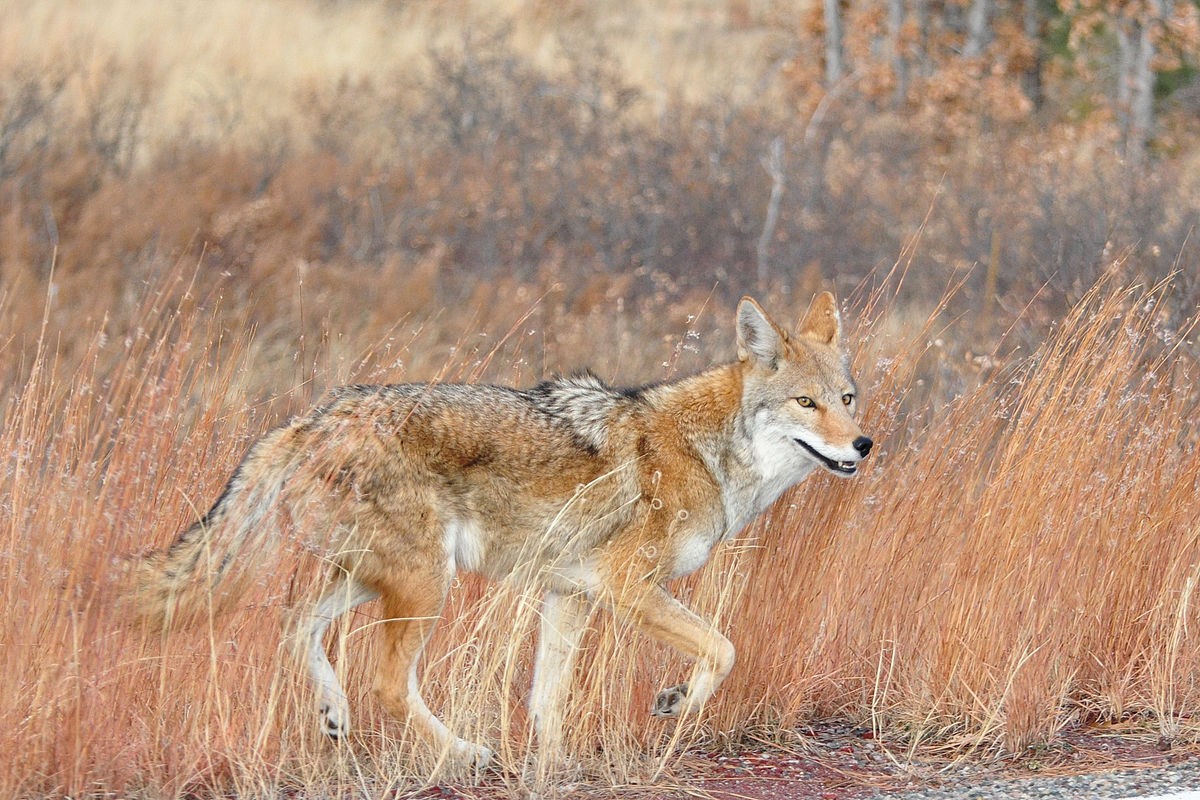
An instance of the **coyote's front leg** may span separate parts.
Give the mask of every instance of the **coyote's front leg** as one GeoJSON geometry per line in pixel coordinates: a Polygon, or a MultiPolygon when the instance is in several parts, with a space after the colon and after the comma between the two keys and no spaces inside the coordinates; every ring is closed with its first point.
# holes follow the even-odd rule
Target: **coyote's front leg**
{"type": "Polygon", "coordinates": [[[735,657],[733,644],[713,626],[693,613],[657,584],[643,584],[621,593],[613,599],[613,610],[618,617],[629,622],[648,635],[673,647],[684,655],[696,660],[696,668],[690,681],[664,689],[658,693],[652,713],[656,716],[674,717],[699,711],[732,669],[735,657]]]}

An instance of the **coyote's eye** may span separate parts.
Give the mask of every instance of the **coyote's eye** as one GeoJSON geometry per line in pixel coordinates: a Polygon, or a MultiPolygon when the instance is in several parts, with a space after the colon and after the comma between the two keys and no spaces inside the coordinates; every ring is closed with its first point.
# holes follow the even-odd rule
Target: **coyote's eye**
{"type": "Polygon", "coordinates": [[[808,408],[815,408],[815,403],[810,397],[804,396],[799,397],[795,398],[797,402],[801,407],[808,408]]]}
{"type": "Polygon", "coordinates": [[[842,396],[842,402],[848,406],[852,404],[854,400],[854,395],[850,393],[847,393],[842,396]]]}

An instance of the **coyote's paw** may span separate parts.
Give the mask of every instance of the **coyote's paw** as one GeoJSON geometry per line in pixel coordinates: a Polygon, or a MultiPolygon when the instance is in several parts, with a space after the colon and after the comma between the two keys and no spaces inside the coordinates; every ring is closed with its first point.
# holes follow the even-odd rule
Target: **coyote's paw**
{"type": "Polygon", "coordinates": [[[661,690],[657,695],[652,712],[652,716],[663,718],[678,717],[683,712],[689,689],[687,682],[661,690]]]}
{"type": "Polygon", "coordinates": [[[491,762],[494,754],[491,749],[459,739],[452,746],[451,759],[455,766],[478,771],[487,768],[491,762]]]}
{"type": "Polygon", "coordinates": [[[349,725],[348,714],[346,710],[337,708],[327,703],[322,703],[319,709],[320,721],[320,730],[333,741],[337,742],[345,739],[349,732],[349,725]]]}

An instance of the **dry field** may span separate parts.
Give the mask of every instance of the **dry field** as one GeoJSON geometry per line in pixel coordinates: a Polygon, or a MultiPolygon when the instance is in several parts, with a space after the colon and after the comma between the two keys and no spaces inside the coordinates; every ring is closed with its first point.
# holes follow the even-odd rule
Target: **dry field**
{"type": "MultiPolygon", "coordinates": [[[[949,401],[910,405],[910,388],[964,369],[942,351],[954,328],[889,334],[887,297],[853,305],[868,428],[882,444],[879,455],[855,482],[815,477],[788,496],[677,593],[726,627],[739,649],[740,663],[711,709],[694,724],[664,725],[646,716],[655,690],[687,669],[668,653],[598,618],[571,702],[571,743],[581,757],[567,774],[535,760],[523,707],[537,603],[514,586],[486,586],[465,578],[426,661],[425,691],[455,729],[497,746],[503,772],[486,780],[507,790],[546,780],[632,786],[649,780],[686,781],[674,763],[684,751],[750,736],[786,741],[805,722],[833,718],[872,728],[900,754],[919,744],[987,757],[1015,755],[1069,727],[1141,719],[1147,735],[1194,742],[1199,654],[1193,593],[1200,563],[1200,464],[1189,420],[1197,403],[1195,367],[1179,340],[1155,328],[1156,293],[1099,286],[1035,352],[973,378],[973,386],[949,401]]],[[[361,734],[337,750],[318,739],[303,678],[279,642],[284,613],[313,567],[300,553],[277,580],[264,581],[239,612],[163,640],[122,624],[114,612],[117,557],[165,543],[213,499],[246,445],[291,398],[257,396],[255,338],[225,340],[204,325],[205,312],[155,307],[153,293],[144,305],[144,333],[120,343],[93,331],[78,369],[66,375],[55,365],[55,332],[5,354],[27,378],[7,393],[4,419],[5,485],[4,675],[16,692],[3,712],[4,791],[11,796],[112,791],[154,796],[232,791],[244,796],[362,792],[372,797],[418,785],[432,765],[374,705],[368,690],[373,608],[352,613],[330,644],[345,669],[361,734]]],[[[403,330],[404,343],[364,354],[390,362],[346,377],[371,379],[523,377],[540,331],[518,317],[513,328],[462,335],[485,342],[458,349],[425,344],[426,330],[403,330]],[[442,361],[406,368],[407,355],[442,361]]],[[[717,312],[700,309],[702,324],[679,329],[678,350],[661,341],[649,346],[660,365],[720,358],[717,312]]],[[[587,331],[599,341],[650,340],[640,323],[610,308],[591,320],[587,331]]],[[[333,378],[318,354],[314,383],[333,378]]]]}
{"type": "Polygon", "coordinates": [[[784,2],[618,4],[607,18],[585,3],[171,3],[125,0],[104,7],[51,1],[0,6],[0,482],[0,675],[11,696],[0,708],[0,796],[384,797],[419,789],[430,773],[497,793],[687,783],[685,753],[751,738],[796,744],[811,721],[835,719],[866,728],[899,759],[916,750],[981,759],[1014,758],[1068,730],[1111,724],[1180,745],[1200,742],[1200,433],[1195,150],[1182,144],[1133,177],[1107,151],[1104,124],[1057,119],[1018,128],[979,123],[972,138],[948,142],[920,109],[905,118],[864,106],[812,104],[781,65],[804,43],[784,2]],[[432,380],[528,383],[585,365],[618,384],[672,378],[731,356],[735,298],[753,292],[779,318],[795,320],[823,286],[842,296],[875,453],[853,482],[813,476],[674,591],[729,632],[740,656],[733,675],[701,718],[676,725],[647,717],[654,691],[688,671],[672,654],[597,616],[571,699],[571,765],[540,762],[523,708],[537,604],[517,587],[463,579],[425,660],[424,694],[452,728],[497,749],[499,769],[485,776],[443,775],[369,695],[374,605],[348,615],[328,640],[351,696],[359,734],[337,749],[318,737],[303,675],[279,641],[286,614],[315,565],[301,552],[234,613],[164,639],[125,625],[116,604],[122,558],[167,543],[214,499],[251,440],[341,383],[432,380]],[[769,224],[772,142],[779,140],[785,190],[778,222],[769,224]]]}

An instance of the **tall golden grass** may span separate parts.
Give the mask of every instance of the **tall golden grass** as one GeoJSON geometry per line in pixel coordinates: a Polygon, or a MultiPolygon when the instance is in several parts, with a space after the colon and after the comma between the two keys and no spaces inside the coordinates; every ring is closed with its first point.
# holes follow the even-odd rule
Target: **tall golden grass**
{"type": "Polygon", "coordinates": [[[745,734],[791,737],[806,720],[836,718],[874,727],[887,746],[1006,756],[1078,723],[1131,720],[1164,737],[1196,741],[1198,470],[1194,151],[1182,126],[1140,175],[1115,158],[1105,116],[1010,125],[981,112],[975,136],[947,137],[941,108],[889,110],[809,84],[793,6],[774,2],[550,3],[261,2],[83,4],[43,0],[5,6],[0,40],[0,526],[0,677],[10,696],[0,707],[0,795],[384,795],[438,775],[438,753],[420,753],[369,696],[375,608],[355,611],[328,638],[351,695],[357,736],[337,749],[317,737],[308,686],[281,639],[305,566],[263,583],[235,613],[162,640],[125,626],[115,597],[122,558],[166,543],[208,506],[252,439],[340,383],[439,379],[524,384],[587,364],[616,383],[666,379],[730,356],[732,302],[753,276],[772,313],[797,316],[818,287],[880,283],[847,299],[869,431],[880,447],[856,481],[809,480],[675,591],[732,634],[740,663],[704,716],[676,726],[648,720],[654,690],[687,677],[688,664],[597,615],[570,701],[569,764],[540,759],[523,710],[537,607],[518,585],[491,586],[465,576],[426,659],[424,695],[455,730],[497,748],[500,770],[481,778],[498,790],[678,779],[685,748],[745,734]],[[773,188],[763,157],[780,151],[778,225],[763,220],[773,188]],[[918,230],[905,277],[879,275],[918,230]],[[936,303],[941,285],[963,281],[964,289],[936,303]],[[1155,283],[1183,265],[1177,285],[1155,283]]]}
{"type": "MultiPolygon", "coordinates": [[[[134,335],[113,343],[99,323],[69,370],[57,362],[55,341],[69,333],[46,321],[37,340],[19,340],[20,327],[0,332],[0,372],[17,377],[3,393],[3,584],[0,588],[0,674],[10,696],[0,709],[0,791],[10,797],[89,794],[278,796],[282,792],[383,794],[420,786],[431,774],[511,790],[576,782],[619,786],[675,778],[684,749],[747,733],[787,736],[806,720],[835,717],[873,726],[888,745],[1011,754],[1084,721],[1141,719],[1163,737],[1196,740],[1200,655],[1194,590],[1200,568],[1200,439],[1194,423],[1200,392],[1189,323],[1169,330],[1156,310],[1165,288],[1120,288],[1102,281],[1049,333],[1039,350],[978,374],[948,346],[959,330],[934,308],[927,320],[907,321],[889,295],[878,293],[848,308],[867,405],[865,427],[880,442],[867,470],[853,482],[815,477],[790,494],[677,593],[732,634],[740,656],[732,677],[700,719],[664,725],[647,717],[654,690],[688,674],[678,658],[597,615],[570,701],[567,764],[539,760],[523,708],[537,604],[519,585],[490,585],[465,577],[425,659],[425,694],[451,727],[498,750],[499,770],[483,776],[443,774],[438,754],[421,752],[369,697],[374,607],[350,614],[328,640],[350,692],[358,735],[336,748],[318,738],[306,682],[282,638],[302,569],[265,582],[236,613],[162,639],[124,625],[114,598],[120,558],[167,542],[211,501],[250,440],[334,379],[528,378],[527,320],[517,311],[480,346],[427,347],[443,358],[398,368],[387,342],[348,342],[365,374],[311,351],[308,388],[263,395],[263,359],[253,334],[230,340],[209,326],[210,308],[191,299],[186,282],[146,291],[134,335]],[[929,391],[929,382],[952,381],[962,389],[929,391]]],[[[640,370],[687,342],[682,367],[728,356],[728,338],[690,335],[680,324],[675,341],[642,346],[640,370]]],[[[402,350],[418,354],[423,338],[465,341],[479,334],[448,318],[426,323],[402,350]]],[[[612,310],[605,338],[635,341],[653,327],[612,310]]],[[[725,328],[729,309],[696,309],[714,329],[725,328]]],[[[569,334],[579,319],[551,321],[569,334]]]]}
{"type": "MultiPolygon", "coordinates": [[[[1116,289],[1103,280],[1065,317],[1036,352],[999,370],[972,390],[929,412],[918,432],[896,412],[918,360],[910,349],[873,377],[873,401],[865,424],[885,442],[879,460],[864,480],[823,491],[807,486],[762,523],[764,546],[780,556],[752,561],[750,583],[766,597],[786,597],[779,609],[753,605],[734,615],[788,656],[742,674],[770,676],[766,683],[788,689],[776,702],[796,713],[852,713],[882,732],[916,744],[927,739],[1012,754],[1078,721],[1149,715],[1167,738],[1197,735],[1185,705],[1196,702],[1197,646],[1192,592],[1200,567],[1195,358],[1180,352],[1195,320],[1178,330],[1159,328],[1158,290],[1116,289]]],[[[936,361],[942,342],[928,344],[936,361]]]]}

